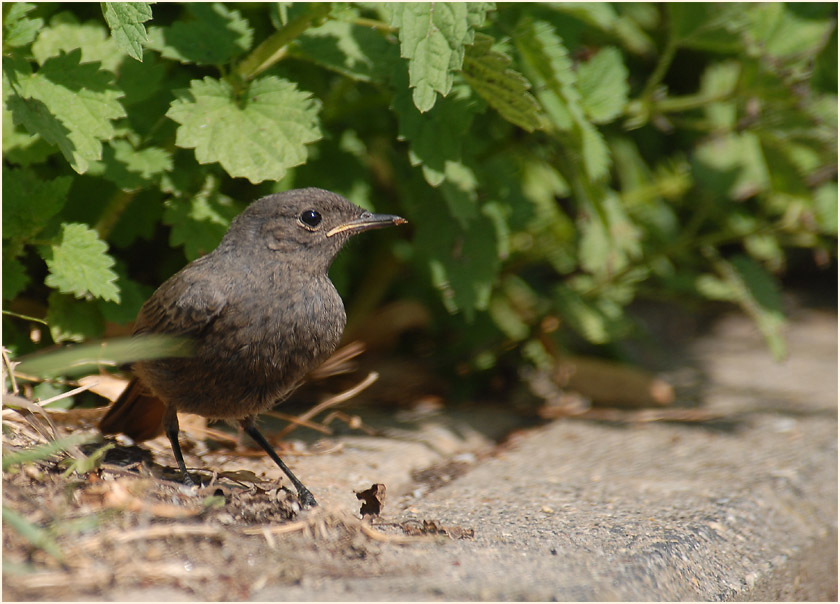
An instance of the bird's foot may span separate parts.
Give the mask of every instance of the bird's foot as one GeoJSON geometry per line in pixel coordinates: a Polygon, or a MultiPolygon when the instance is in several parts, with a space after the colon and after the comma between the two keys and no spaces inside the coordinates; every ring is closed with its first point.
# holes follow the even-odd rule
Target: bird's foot
{"type": "Polygon", "coordinates": [[[302,509],[308,509],[316,507],[318,504],[311,492],[304,487],[299,489],[298,490],[298,499],[302,509]]]}

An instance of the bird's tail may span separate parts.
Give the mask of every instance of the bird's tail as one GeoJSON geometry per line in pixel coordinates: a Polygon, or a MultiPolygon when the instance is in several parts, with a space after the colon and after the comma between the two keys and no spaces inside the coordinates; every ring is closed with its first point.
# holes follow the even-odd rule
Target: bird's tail
{"type": "Polygon", "coordinates": [[[153,438],[163,433],[163,418],[166,406],[161,400],[147,391],[136,377],[134,378],[116,401],[112,405],[99,423],[99,429],[104,434],[111,434],[122,433],[132,438],[136,443],[153,438]]]}

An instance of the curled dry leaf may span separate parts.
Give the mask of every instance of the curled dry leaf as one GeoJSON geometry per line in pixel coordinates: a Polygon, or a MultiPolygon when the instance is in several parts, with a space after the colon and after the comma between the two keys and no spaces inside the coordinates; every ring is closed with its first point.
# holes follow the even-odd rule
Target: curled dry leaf
{"type": "Polygon", "coordinates": [[[363,502],[360,509],[360,513],[362,517],[369,516],[379,516],[384,505],[386,488],[384,484],[377,483],[372,485],[369,489],[355,492],[356,497],[363,502]]]}

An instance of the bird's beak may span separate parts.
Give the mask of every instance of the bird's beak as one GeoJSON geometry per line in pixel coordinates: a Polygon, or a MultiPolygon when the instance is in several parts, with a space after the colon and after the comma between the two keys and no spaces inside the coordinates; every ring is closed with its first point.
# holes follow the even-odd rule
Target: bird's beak
{"type": "Polygon", "coordinates": [[[346,232],[353,233],[395,225],[406,224],[407,220],[401,217],[395,215],[379,214],[375,214],[365,211],[362,215],[355,219],[332,228],[326,234],[327,237],[331,237],[340,233],[346,232]]]}

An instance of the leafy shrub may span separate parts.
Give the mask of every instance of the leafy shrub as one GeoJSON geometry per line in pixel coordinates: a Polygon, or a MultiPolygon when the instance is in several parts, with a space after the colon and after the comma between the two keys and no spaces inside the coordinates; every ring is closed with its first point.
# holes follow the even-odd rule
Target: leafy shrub
{"type": "Polygon", "coordinates": [[[361,240],[340,257],[332,276],[348,300],[351,318],[359,318],[389,297],[417,298],[430,310],[441,343],[440,360],[483,370],[509,350],[540,366],[576,337],[601,345],[625,337],[631,327],[623,309],[640,294],[732,301],[752,316],[776,356],[785,354],[779,281],[796,249],[808,250],[819,267],[837,258],[837,48],[835,4],[645,4],[413,3],[3,4],[3,259],[4,344],[19,354],[37,347],[21,315],[45,319],[53,342],[77,342],[125,332],[146,296],[171,273],[216,245],[233,216],[261,195],[303,185],[336,190],[360,205],[405,215],[412,226],[361,240]]]}

